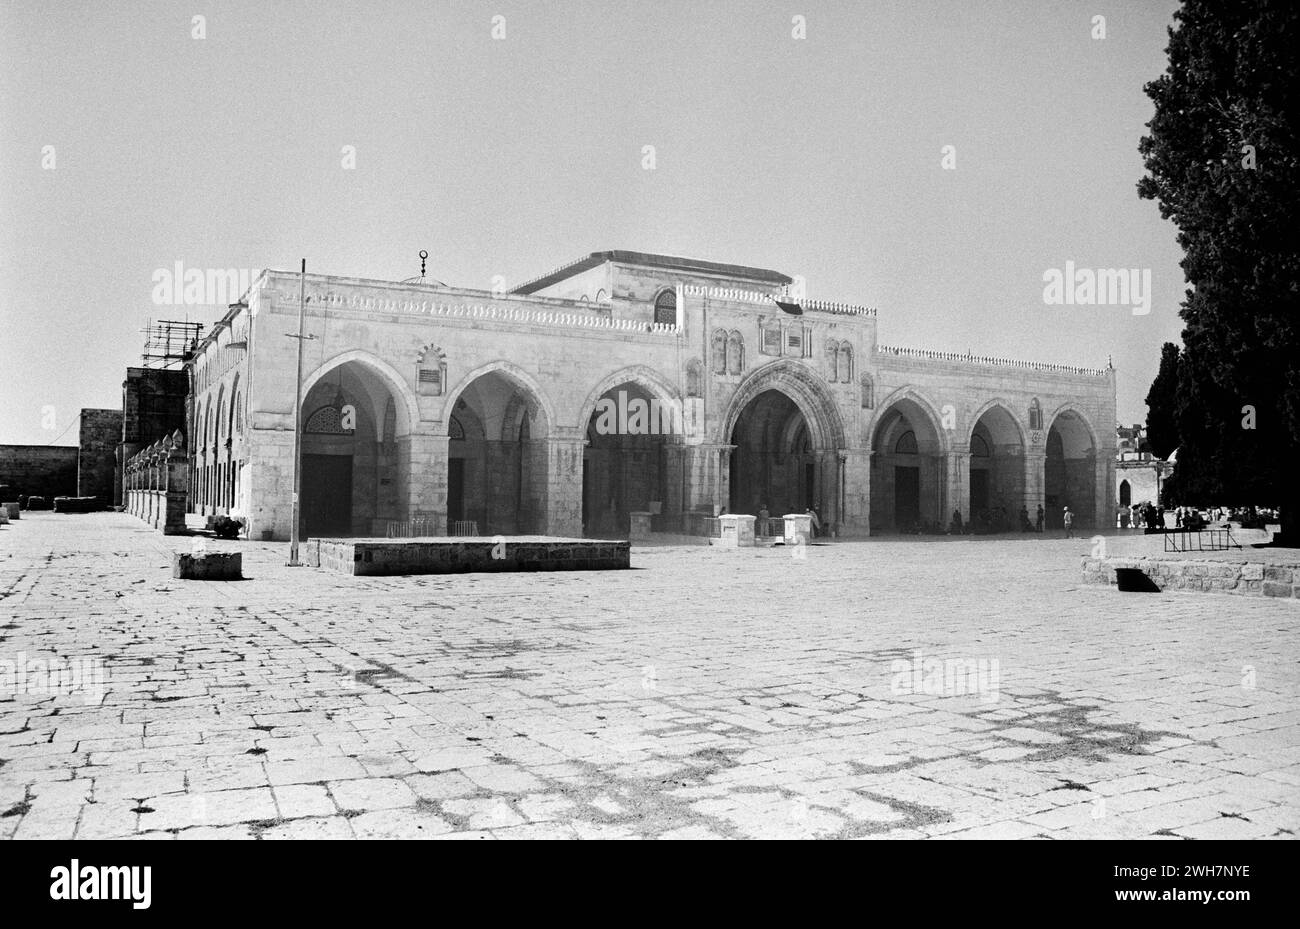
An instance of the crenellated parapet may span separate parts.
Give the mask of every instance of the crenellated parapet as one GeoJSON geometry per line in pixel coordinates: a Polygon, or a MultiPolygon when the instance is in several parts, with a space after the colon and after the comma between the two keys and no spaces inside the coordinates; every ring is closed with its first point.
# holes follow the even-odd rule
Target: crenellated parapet
{"type": "MultiPolygon", "coordinates": [[[[358,294],[310,293],[307,306],[324,306],[345,310],[508,324],[530,324],[552,327],[646,333],[664,336],[677,336],[681,331],[675,324],[646,322],[627,319],[615,319],[602,312],[567,312],[563,309],[525,304],[539,302],[539,298],[517,297],[500,297],[501,302],[452,302],[427,299],[420,300],[362,296],[358,294]],[[525,305],[508,305],[515,302],[525,305]]],[[[289,291],[276,291],[277,299],[287,306],[295,305],[299,299],[297,293],[289,291]]],[[[575,311],[579,305],[574,301],[551,301],[547,302],[570,304],[575,311]]]]}
{"type": "MultiPolygon", "coordinates": [[[[777,297],[771,293],[733,288],[707,287],[700,285],[686,285],[683,289],[686,294],[706,297],[711,299],[771,306],[777,297]]],[[[796,301],[805,312],[809,311],[832,314],[876,317],[877,309],[859,305],[821,300],[800,299],[796,301]]]]}
{"type": "Polygon", "coordinates": [[[876,351],[878,356],[889,356],[974,365],[1015,368],[1050,373],[1075,375],[1093,377],[1106,377],[1110,371],[1106,369],[1080,367],[1060,364],[1043,363],[976,355],[968,353],[943,352],[924,349],[878,345],[876,351]]]}

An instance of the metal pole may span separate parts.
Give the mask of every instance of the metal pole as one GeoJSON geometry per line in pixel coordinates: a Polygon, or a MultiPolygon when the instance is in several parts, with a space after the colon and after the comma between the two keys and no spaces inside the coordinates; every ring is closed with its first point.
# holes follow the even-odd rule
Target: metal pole
{"type": "Polygon", "coordinates": [[[300,517],[301,465],[301,415],[302,399],[301,392],[304,336],[305,278],[306,261],[304,257],[301,263],[300,286],[300,300],[297,333],[297,360],[295,384],[294,429],[294,472],[292,504],[290,554],[287,566],[299,566],[300,517]]]}

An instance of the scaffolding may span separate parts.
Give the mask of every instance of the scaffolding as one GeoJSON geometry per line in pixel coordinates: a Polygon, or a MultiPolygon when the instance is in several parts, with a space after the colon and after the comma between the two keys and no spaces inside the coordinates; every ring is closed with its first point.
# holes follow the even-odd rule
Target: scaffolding
{"type": "Polygon", "coordinates": [[[197,350],[200,334],[203,328],[202,324],[185,321],[165,320],[151,321],[141,330],[146,336],[143,353],[144,366],[148,368],[166,368],[189,360],[197,350]]]}

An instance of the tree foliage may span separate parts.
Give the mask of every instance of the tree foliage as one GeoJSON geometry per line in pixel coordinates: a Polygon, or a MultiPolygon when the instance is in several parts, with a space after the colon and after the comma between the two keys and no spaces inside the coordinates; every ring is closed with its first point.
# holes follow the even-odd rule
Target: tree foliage
{"type": "MultiPolygon", "coordinates": [[[[1300,81],[1300,7],[1291,0],[1184,0],[1170,31],[1167,72],[1145,87],[1156,108],[1139,148],[1148,174],[1137,185],[1140,197],[1157,200],[1162,216],[1173,221],[1185,256],[1181,264],[1190,287],[1181,306],[1183,348],[1177,366],[1178,485],[1187,502],[1284,503],[1284,521],[1292,525],[1295,476],[1300,459],[1300,332],[1300,250],[1297,246],[1300,197],[1300,149],[1297,128],[1300,81]]],[[[1167,383],[1163,352],[1157,399],[1162,402],[1167,383]]]]}

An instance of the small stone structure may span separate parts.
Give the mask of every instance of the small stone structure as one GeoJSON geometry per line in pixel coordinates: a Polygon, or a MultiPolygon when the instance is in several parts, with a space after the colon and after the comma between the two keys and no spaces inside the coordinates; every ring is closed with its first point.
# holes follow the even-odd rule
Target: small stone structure
{"type": "Polygon", "coordinates": [[[184,435],[179,429],[173,434],[152,444],[129,459],[125,467],[124,488],[125,510],[167,534],[183,534],[186,530],[185,524],[188,472],[184,435]]]}
{"type": "Polygon", "coordinates": [[[812,516],[806,514],[784,514],[784,543],[789,544],[798,544],[802,542],[806,544],[812,537],[812,516]]]}
{"type": "Polygon", "coordinates": [[[1289,598],[1300,596],[1300,588],[1296,583],[1300,567],[1290,565],[1212,560],[1129,558],[1089,558],[1083,558],[1083,580],[1088,583],[1117,585],[1115,569],[1130,568],[1139,570],[1163,592],[1178,590],[1289,598]]]}
{"type": "Polygon", "coordinates": [[[214,552],[192,553],[176,552],[173,556],[173,578],[200,580],[217,580],[221,581],[242,579],[242,552],[214,552]]]}
{"type": "Polygon", "coordinates": [[[306,564],[354,575],[394,575],[496,572],[611,570],[630,568],[630,545],[628,541],[572,539],[522,536],[497,538],[391,539],[311,539],[306,546],[306,564]]]}
{"type": "Polygon", "coordinates": [[[54,511],[58,513],[85,513],[92,512],[105,508],[100,498],[96,496],[82,496],[76,497],[60,496],[54,498],[53,505],[54,511]]]}
{"type": "Polygon", "coordinates": [[[20,518],[20,513],[21,509],[19,503],[14,501],[0,503],[0,506],[5,510],[6,514],[10,520],[16,520],[20,518]]]}
{"type": "Polygon", "coordinates": [[[725,548],[751,547],[755,545],[755,516],[743,514],[727,514],[719,517],[720,533],[718,545],[725,548]]]}

